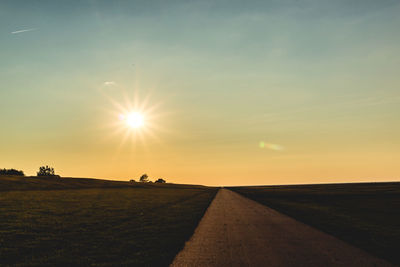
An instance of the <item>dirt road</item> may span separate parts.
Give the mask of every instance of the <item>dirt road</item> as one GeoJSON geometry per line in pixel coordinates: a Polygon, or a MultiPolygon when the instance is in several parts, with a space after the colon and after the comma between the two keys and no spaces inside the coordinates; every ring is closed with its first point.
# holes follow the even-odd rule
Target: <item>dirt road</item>
{"type": "Polygon", "coordinates": [[[184,248],[176,257],[171,266],[391,266],[391,265],[341,241],[269,208],[229,190],[221,189],[218,193],[208,209],[191,239],[186,244],[184,248]]]}

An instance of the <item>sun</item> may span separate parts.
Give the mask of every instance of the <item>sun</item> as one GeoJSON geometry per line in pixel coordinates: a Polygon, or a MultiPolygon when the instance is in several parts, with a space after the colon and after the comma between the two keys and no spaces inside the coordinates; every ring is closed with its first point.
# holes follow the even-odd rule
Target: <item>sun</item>
{"type": "Polygon", "coordinates": [[[144,115],[139,112],[131,112],[124,116],[123,117],[123,118],[127,126],[134,129],[142,128],[144,125],[145,120],[144,115]]]}
{"type": "MultiPolygon", "coordinates": [[[[121,87],[120,91],[121,95],[116,94],[110,95],[104,92],[104,96],[109,100],[113,107],[109,112],[110,113],[109,122],[104,126],[107,128],[112,128],[111,136],[112,135],[120,139],[120,143],[117,147],[117,151],[118,151],[128,144],[132,144],[132,147],[137,148],[137,145],[145,148],[147,146],[146,142],[160,141],[158,132],[168,133],[169,131],[162,126],[167,113],[161,111],[160,108],[163,103],[159,101],[155,102],[150,99],[151,98],[150,94],[140,97],[138,90],[134,90],[128,91],[121,87]]],[[[117,86],[117,84],[112,84],[113,86],[117,86]]]]}

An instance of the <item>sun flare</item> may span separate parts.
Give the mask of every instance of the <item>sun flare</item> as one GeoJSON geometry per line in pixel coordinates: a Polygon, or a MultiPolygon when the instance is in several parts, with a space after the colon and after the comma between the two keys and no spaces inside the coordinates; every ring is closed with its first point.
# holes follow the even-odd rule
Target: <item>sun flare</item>
{"type": "Polygon", "coordinates": [[[145,120],[143,114],[142,114],[138,112],[132,112],[124,116],[123,117],[123,118],[127,126],[131,128],[137,129],[143,127],[144,125],[145,120]]]}
{"type": "MultiPolygon", "coordinates": [[[[143,97],[139,97],[139,91],[133,90],[129,92],[125,89],[121,87],[121,95],[115,94],[111,95],[106,91],[102,91],[105,97],[109,100],[113,107],[109,112],[110,116],[106,128],[112,128],[111,134],[116,136],[121,140],[117,148],[117,154],[124,147],[130,143],[135,150],[138,145],[145,148],[147,146],[146,142],[161,141],[158,132],[169,132],[163,126],[163,121],[161,118],[165,119],[165,114],[167,113],[161,111],[162,102],[158,102],[150,101],[150,95],[148,94],[143,97]]],[[[117,86],[116,82],[113,86],[117,86]]]]}

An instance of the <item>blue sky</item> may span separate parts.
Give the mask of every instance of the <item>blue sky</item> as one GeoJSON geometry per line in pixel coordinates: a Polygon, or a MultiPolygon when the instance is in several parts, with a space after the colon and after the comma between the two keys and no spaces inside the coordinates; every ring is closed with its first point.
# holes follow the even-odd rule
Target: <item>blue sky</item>
{"type": "Polygon", "coordinates": [[[3,1],[0,5],[0,99],[0,120],[8,129],[0,133],[0,144],[5,152],[0,157],[0,164],[23,169],[33,174],[38,165],[49,162],[64,175],[122,178],[148,171],[160,176],[173,177],[176,181],[202,183],[204,177],[211,177],[214,184],[236,183],[251,170],[252,178],[247,183],[290,183],[335,181],[351,179],[396,179],[399,174],[394,162],[399,159],[399,77],[400,1],[167,1],[64,1],[3,1]],[[146,136],[143,141],[144,157],[139,146],[123,145],[122,150],[117,150],[123,139],[104,126],[112,123],[110,98],[123,103],[127,95],[133,99],[135,91],[143,98],[150,96],[149,105],[161,104],[154,134],[158,142],[146,136]],[[259,148],[259,141],[274,144],[286,148],[278,152],[259,148]],[[113,82],[114,86],[105,86],[105,82],[113,82]],[[82,162],[86,162],[84,167],[75,167],[82,162]]]}

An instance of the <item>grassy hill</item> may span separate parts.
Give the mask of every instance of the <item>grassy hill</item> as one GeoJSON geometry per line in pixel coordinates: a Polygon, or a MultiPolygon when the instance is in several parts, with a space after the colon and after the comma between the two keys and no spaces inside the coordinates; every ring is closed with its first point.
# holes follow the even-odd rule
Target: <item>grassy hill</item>
{"type": "Polygon", "coordinates": [[[386,259],[400,266],[400,255],[398,251],[398,245],[400,241],[400,183],[394,182],[390,183],[364,183],[297,185],[275,186],[233,187],[231,189],[243,195],[268,206],[307,224],[333,235],[347,242],[365,250],[372,254],[386,259]]]}
{"type": "Polygon", "coordinates": [[[0,176],[0,191],[23,190],[51,190],[97,188],[122,188],[131,187],[150,188],[158,187],[167,188],[207,188],[199,185],[187,185],[167,183],[166,184],[133,182],[109,180],[87,178],[49,177],[25,176],[0,176]]]}
{"type": "Polygon", "coordinates": [[[168,266],[175,256],[190,237],[209,204],[215,195],[217,188],[198,186],[167,184],[144,184],[93,179],[67,178],[7,177],[0,177],[0,266],[86,266],[90,265],[113,266],[168,266]]]}

